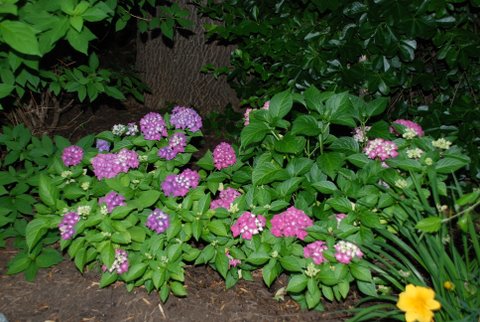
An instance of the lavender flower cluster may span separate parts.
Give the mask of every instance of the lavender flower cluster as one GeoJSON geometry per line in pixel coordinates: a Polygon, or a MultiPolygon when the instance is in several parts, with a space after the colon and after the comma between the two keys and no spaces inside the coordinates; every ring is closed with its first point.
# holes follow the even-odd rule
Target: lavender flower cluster
{"type": "Polygon", "coordinates": [[[102,267],[103,272],[108,270],[111,273],[116,270],[117,274],[122,274],[128,271],[129,268],[128,255],[126,251],[121,249],[116,249],[115,252],[115,257],[114,262],[110,268],[107,268],[104,264],[102,267]]]}
{"type": "Polygon", "coordinates": [[[166,125],[164,120],[162,116],[158,113],[154,112],[150,112],[145,115],[140,121],[140,128],[143,135],[146,140],[159,140],[163,137],[167,137],[168,135],[166,125]]]}
{"type": "Polygon", "coordinates": [[[371,159],[380,159],[381,161],[398,156],[397,147],[394,142],[379,138],[368,141],[366,146],[364,149],[364,153],[371,159]]]}
{"type": "Polygon", "coordinates": [[[213,156],[215,167],[219,170],[223,169],[235,164],[236,162],[236,155],[234,150],[230,144],[223,142],[218,145],[215,148],[213,152],[213,156]]]}
{"type": "Polygon", "coordinates": [[[117,153],[99,154],[91,160],[92,165],[95,176],[100,180],[103,178],[112,178],[122,172],[126,173],[132,168],[137,168],[139,165],[138,154],[134,151],[125,148],[117,153]]]}
{"type": "Polygon", "coordinates": [[[84,154],[84,152],[82,148],[78,146],[73,145],[68,147],[67,147],[63,150],[62,155],[62,159],[66,167],[67,166],[73,166],[78,165],[82,161],[84,154]]]}
{"type": "Polygon", "coordinates": [[[228,188],[226,189],[221,191],[218,198],[217,199],[212,201],[210,206],[210,210],[211,209],[221,208],[230,209],[231,206],[234,200],[239,196],[240,196],[240,192],[232,188],[228,188]]]}
{"type": "Polygon", "coordinates": [[[350,242],[341,240],[334,247],[336,251],[335,256],[338,262],[345,264],[349,264],[352,260],[352,259],[356,257],[360,258],[364,255],[363,254],[359,248],[359,247],[350,242]]]}
{"type": "Polygon", "coordinates": [[[274,236],[279,237],[285,236],[286,237],[291,237],[295,236],[303,241],[307,234],[305,229],[313,225],[313,221],[302,211],[292,206],[282,213],[274,216],[271,220],[272,228],[271,226],[271,231],[274,236]]]}
{"type": "Polygon", "coordinates": [[[60,231],[61,237],[63,240],[67,240],[71,238],[74,234],[75,232],[74,228],[75,224],[77,224],[80,219],[80,217],[77,213],[73,212],[69,212],[64,215],[58,227],[60,231]]]}
{"type": "Polygon", "coordinates": [[[249,240],[253,237],[253,235],[257,234],[262,231],[266,224],[266,218],[261,215],[257,216],[249,212],[244,212],[235,223],[231,226],[231,230],[234,238],[240,235],[243,238],[249,240]]]}
{"type": "Polygon", "coordinates": [[[158,208],[156,208],[149,216],[147,219],[146,226],[150,229],[154,231],[159,234],[163,233],[169,226],[170,225],[169,216],[158,208]]]}
{"type": "Polygon", "coordinates": [[[178,153],[183,153],[187,144],[187,140],[185,134],[180,132],[176,133],[174,133],[171,137],[170,135],[168,146],[161,148],[158,152],[158,156],[159,156],[166,159],[167,160],[171,160],[175,158],[178,153]]]}
{"type": "Polygon", "coordinates": [[[96,142],[96,148],[97,148],[99,152],[108,152],[110,149],[110,143],[108,141],[101,139],[97,139],[96,142]]]}
{"type": "Polygon", "coordinates": [[[113,191],[111,192],[110,192],[106,195],[98,200],[99,205],[104,204],[106,204],[108,212],[111,213],[114,209],[115,207],[120,206],[124,206],[126,205],[125,201],[125,197],[113,191]]]}
{"type": "Polygon", "coordinates": [[[177,175],[173,174],[167,176],[161,186],[163,191],[166,196],[177,197],[182,197],[186,195],[191,188],[197,188],[200,178],[199,174],[195,171],[190,169],[185,169],[183,172],[177,175]]]}
{"type": "Polygon", "coordinates": [[[172,111],[170,119],[170,123],[177,129],[187,129],[191,131],[191,132],[195,132],[199,130],[202,126],[202,119],[194,109],[186,107],[180,106],[176,106],[172,111]]]}

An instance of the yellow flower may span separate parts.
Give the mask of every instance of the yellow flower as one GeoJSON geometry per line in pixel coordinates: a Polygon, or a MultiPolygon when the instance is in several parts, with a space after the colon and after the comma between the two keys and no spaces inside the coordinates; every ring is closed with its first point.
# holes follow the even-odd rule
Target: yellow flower
{"type": "Polygon", "coordinates": [[[446,289],[450,291],[454,290],[455,286],[451,281],[445,281],[443,285],[445,289],[446,289]]]}
{"type": "Polygon", "coordinates": [[[434,299],[435,293],[432,289],[425,287],[408,284],[404,292],[400,293],[397,305],[398,308],[406,313],[405,318],[407,322],[429,322],[433,321],[433,310],[438,310],[441,308],[441,304],[434,299]]]}

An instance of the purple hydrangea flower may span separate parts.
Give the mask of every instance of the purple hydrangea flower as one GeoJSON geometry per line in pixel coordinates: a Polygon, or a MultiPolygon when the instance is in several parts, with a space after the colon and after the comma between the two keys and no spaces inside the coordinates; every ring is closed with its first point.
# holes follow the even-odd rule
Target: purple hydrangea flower
{"type": "Polygon", "coordinates": [[[120,167],[121,168],[121,172],[125,172],[126,173],[131,168],[138,168],[139,165],[138,154],[134,151],[125,148],[118,152],[117,155],[117,163],[120,167]]]}
{"type": "Polygon", "coordinates": [[[126,135],[131,136],[137,135],[139,131],[137,126],[136,123],[132,122],[127,124],[127,128],[126,135]]]}
{"type": "Polygon", "coordinates": [[[96,148],[97,148],[99,152],[104,152],[104,151],[108,152],[110,149],[110,143],[108,141],[101,139],[97,139],[96,142],[96,148]]]}
{"type": "Polygon", "coordinates": [[[66,213],[63,217],[62,220],[58,226],[59,229],[61,234],[61,238],[64,240],[68,240],[69,239],[73,236],[75,232],[74,227],[76,223],[80,220],[80,216],[77,213],[73,212],[68,212],[70,213],[66,213]]]}
{"type": "Polygon", "coordinates": [[[228,188],[226,189],[221,191],[219,197],[211,202],[210,209],[222,208],[229,209],[234,200],[239,196],[240,196],[240,192],[232,188],[228,188]]]}
{"type": "Polygon", "coordinates": [[[360,258],[364,255],[363,254],[359,248],[359,247],[350,242],[346,241],[339,241],[334,247],[336,251],[335,256],[338,262],[345,264],[349,264],[352,260],[352,259],[356,257],[360,258]]]}
{"type": "Polygon", "coordinates": [[[174,134],[169,138],[169,142],[168,146],[161,148],[158,152],[158,156],[159,156],[166,159],[167,160],[171,160],[175,158],[178,153],[183,153],[187,144],[186,139],[186,137],[184,133],[179,132],[174,134]]]}
{"type": "Polygon", "coordinates": [[[373,140],[369,140],[366,147],[364,149],[364,153],[371,159],[375,159],[377,158],[383,161],[389,158],[393,158],[398,156],[397,147],[395,143],[391,141],[386,140],[379,138],[373,140]]]}
{"type": "Polygon", "coordinates": [[[167,176],[162,184],[162,189],[166,196],[181,197],[185,196],[191,188],[196,188],[198,185],[200,177],[198,173],[194,170],[186,169],[181,173],[177,175],[173,174],[167,176]]]}
{"type": "Polygon", "coordinates": [[[169,216],[158,208],[156,208],[149,216],[146,223],[146,226],[150,229],[154,231],[159,234],[163,233],[169,226],[170,225],[169,216]]]}
{"type": "Polygon", "coordinates": [[[146,140],[159,140],[163,137],[167,137],[168,135],[165,122],[161,115],[159,113],[151,112],[145,115],[140,121],[140,128],[146,140]]]}
{"type": "Polygon", "coordinates": [[[324,255],[323,257],[323,252],[328,248],[323,241],[316,241],[314,242],[309,244],[304,247],[304,257],[307,258],[312,258],[314,263],[318,265],[323,263],[325,260],[324,255]]]}
{"type": "Polygon", "coordinates": [[[194,109],[186,107],[180,106],[176,106],[172,111],[170,119],[170,123],[177,129],[187,129],[191,131],[191,132],[195,132],[199,130],[202,126],[202,119],[194,109]]]}
{"type": "Polygon", "coordinates": [[[94,173],[96,177],[100,180],[103,178],[112,178],[116,176],[121,170],[120,165],[116,163],[117,159],[116,154],[109,153],[107,154],[99,154],[93,158],[91,161],[93,168],[94,173]]]}
{"type": "Polygon", "coordinates": [[[120,206],[124,206],[126,205],[125,200],[125,198],[121,195],[113,191],[112,191],[105,196],[99,199],[98,202],[100,204],[105,203],[107,207],[108,212],[111,213],[114,209],[115,207],[120,206]]]}
{"type": "Polygon", "coordinates": [[[77,165],[81,162],[83,158],[84,152],[82,148],[78,146],[73,145],[68,147],[67,147],[63,150],[62,155],[62,159],[66,167],[67,166],[73,166],[77,165]]]}
{"type": "Polygon", "coordinates": [[[116,249],[115,252],[115,258],[114,262],[110,268],[107,268],[104,264],[102,267],[103,272],[108,270],[111,273],[116,270],[117,274],[122,274],[128,271],[129,268],[128,255],[126,251],[121,249],[116,249]]]}
{"type": "Polygon", "coordinates": [[[295,236],[303,241],[307,235],[306,228],[312,226],[313,222],[311,218],[307,216],[304,212],[292,206],[282,213],[275,215],[271,220],[271,231],[274,236],[279,237],[291,237],[295,236]]]}
{"type": "Polygon", "coordinates": [[[231,230],[234,238],[240,235],[243,238],[249,240],[256,234],[260,233],[266,225],[266,218],[261,215],[257,216],[249,212],[244,212],[235,223],[231,226],[231,230]]]}
{"type": "Polygon", "coordinates": [[[234,150],[230,144],[223,142],[218,145],[215,148],[213,152],[213,156],[215,167],[219,170],[223,169],[235,164],[236,162],[236,155],[234,150]]]}

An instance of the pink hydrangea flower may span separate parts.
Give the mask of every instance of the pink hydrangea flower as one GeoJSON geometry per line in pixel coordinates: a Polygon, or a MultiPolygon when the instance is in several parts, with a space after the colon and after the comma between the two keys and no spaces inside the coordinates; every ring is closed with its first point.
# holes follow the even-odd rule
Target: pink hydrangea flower
{"type": "Polygon", "coordinates": [[[100,205],[104,203],[107,207],[107,211],[110,213],[118,206],[124,206],[126,205],[125,201],[125,197],[113,191],[112,191],[108,193],[108,194],[101,198],[99,198],[98,202],[100,205]]]}
{"type": "Polygon", "coordinates": [[[311,218],[307,216],[304,212],[292,206],[282,213],[275,215],[271,220],[272,225],[271,230],[272,234],[277,237],[291,237],[295,236],[300,239],[304,240],[308,233],[304,230],[314,224],[311,218]]]}
{"type": "Polygon", "coordinates": [[[240,192],[232,188],[228,188],[226,189],[221,191],[218,198],[217,199],[212,201],[210,207],[210,209],[222,208],[229,209],[231,206],[234,200],[239,196],[240,196],[240,192]]]}
{"type": "Polygon", "coordinates": [[[146,226],[150,229],[154,231],[159,234],[163,233],[169,227],[170,223],[169,216],[158,208],[156,208],[149,216],[147,219],[146,226]]]}
{"type": "MultiPolygon", "coordinates": [[[[402,125],[406,127],[405,133],[403,133],[403,137],[408,138],[412,138],[416,136],[420,137],[424,136],[424,132],[421,126],[418,124],[412,121],[403,119],[398,119],[393,122],[393,123],[402,125]]],[[[397,134],[397,133],[394,128],[390,128],[390,132],[397,134]]]]}
{"type": "Polygon", "coordinates": [[[121,172],[125,172],[126,173],[131,168],[138,168],[139,164],[138,154],[134,151],[125,148],[123,149],[117,153],[116,163],[120,166],[121,172]]]}
{"type": "Polygon", "coordinates": [[[309,244],[304,247],[304,257],[307,258],[312,258],[314,263],[318,265],[323,263],[325,260],[324,255],[323,257],[323,252],[328,248],[323,241],[316,241],[314,242],[309,244]]]}
{"type": "Polygon", "coordinates": [[[167,137],[168,135],[165,122],[161,115],[159,113],[151,112],[145,115],[140,121],[140,128],[143,135],[146,140],[159,140],[163,137],[167,137]]]}
{"type": "Polygon", "coordinates": [[[356,127],[353,131],[353,136],[354,140],[361,143],[367,141],[367,133],[371,128],[371,126],[367,126],[363,127],[356,127]]]}
{"type": "Polygon", "coordinates": [[[166,196],[179,197],[183,197],[188,193],[190,189],[197,187],[200,179],[198,172],[190,169],[186,169],[181,173],[177,175],[173,174],[167,176],[162,184],[162,188],[166,196]]]}
{"type": "Polygon", "coordinates": [[[68,147],[67,147],[63,150],[62,155],[62,159],[66,167],[67,166],[73,166],[78,165],[82,161],[84,154],[84,152],[82,148],[78,146],[73,145],[68,147]]]}
{"type": "Polygon", "coordinates": [[[74,227],[79,220],[80,220],[80,216],[75,212],[69,212],[64,215],[58,227],[60,231],[61,237],[63,240],[67,240],[71,238],[75,233],[74,227]]]}
{"type": "Polygon", "coordinates": [[[123,149],[116,154],[112,153],[104,154],[99,154],[91,160],[92,165],[95,176],[100,180],[104,178],[113,178],[121,172],[128,172],[130,168],[137,168],[139,164],[138,154],[134,151],[123,149]]]}
{"type": "Polygon", "coordinates": [[[334,247],[336,251],[335,256],[338,262],[345,264],[349,264],[355,257],[360,258],[364,255],[363,254],[359,248],[359,247],[350,242],[346,241],[339,241],[334,247]]]}
{"type": "Polygon", "coordinates": [[[395,143],[391,141],[386,140],[379,138],[373,140],[369,140],[366,147],[364,149],[364,153],[371,159],[380,159],[381,161],[398,156],[397,147],[395,143]]]}
{"type": "Polygon", "coordinates": [[[225,254],[229,260],[229,268],[234,267],[235,267],[241,263],[241,261],[240,259],[236,259],[231,256],[229,250],[227,249],[225,253],[225,254]]]}
{"type": "Polygon", "coordinates": [[[215,167],[219,170],[223,169],[235,164],[236,162],[236,155],[234,150],[230,144],[223,142],[216,146],[213,152],[213,156],[215,167]]]}
{"type": "MultiPolygon", "coordinates": [[[[244,114],[244,126],[246,126],[250,124],[249,116],[252,111],[255,111],[259,109],[257,109],[247,108],[244,114]]],[[[270,101],[266,101],[262,107],[263,110],[268,110],[269,108],[270,101]]]]}
{"type": "Polygon", "coordinates": [[[256,234],[260,233],[263,229],[266,224],[266,218],[261,215],[257,216],[249,212],[244,212],[231,228],[232,233],[234,238],[240,235],[243,238],[249,240],[256,234]]]}
{"type": "Polygon", "coordinates": [[[172,112],[170,119],[170,123],[177,129],[187,129],[191,131],[191,132],[195,132],[199,130],[202,126],[202,119],[194,109],[186,107],[180,106],[175,106],[172,112]]]}

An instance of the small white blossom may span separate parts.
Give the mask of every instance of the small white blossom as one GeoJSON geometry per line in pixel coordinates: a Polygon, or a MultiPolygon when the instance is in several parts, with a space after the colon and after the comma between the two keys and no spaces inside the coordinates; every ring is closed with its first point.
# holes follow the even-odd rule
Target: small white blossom
{"type": "Polygon", "coordinates": [[[432,145],[437,148],[441,149],[445,149],[445,150],[449,149],[452,144],[453,143],[443,138],[440,138],[440,139],[433,141],[432,140],[432,145]]]}
{"type": "Polygon", "coordinates": [[[406,149],[407,157],[411,159],[416,159],[420,158],[424,151],[418,148],[413,148],[415,149],[406,149]]]}
{"type": "Polygon", "coordinates": [[[407,188],[408,184],[406,180],[404,179],[399,179],[395,181],[395,186],[401,189],[403,189],[407,188]]]}
{"type": "Polygon", "coordinates": [[[90,185],[90,183],[88,182],[84,182],[81,184],[81,188],[85,191],[87,191],[89,189],[90,185]]]}

